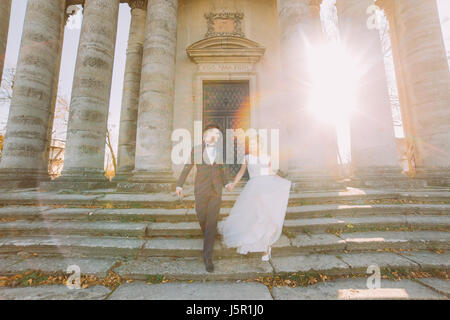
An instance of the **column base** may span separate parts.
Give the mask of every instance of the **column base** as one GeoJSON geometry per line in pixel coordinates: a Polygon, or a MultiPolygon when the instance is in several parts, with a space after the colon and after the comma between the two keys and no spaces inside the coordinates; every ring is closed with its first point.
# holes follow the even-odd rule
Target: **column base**
{"type": "Polygon", "coordinates": [[[34,188],[38,187],[41,182],[46,181],[50,181],[50,177],[47,171],[38,170],[16,169],[0,169],[0,189],[11,189],[34,188]]]}
{"type": "Polygon", "coordinates": [[[111,189],[116,187],[117,182],[112,182],[107,179],[104,175],[104,171],[96,170],[73,170],[69,171],[63,171],[62,175],[54,180],[41,183],[39,186],[40,191],[55,191],[68,190],[78,192],[89,190],[102,189],[111,189]]]}
{"type": "Polygon", "coordinates": [[[140,171],[133,171],[133,175],[129,181],[119,181],[117,185],[117,191],[122,192],[152,193],[163,192],[174,192],[176,185],[176,180],[173,175],[172,171],[160,171],[156,172],[140,171]]]}
{"type": "Polygon", "coordinates": [[[133,176],[132,171],[117,171],[115,177],[114,175],[113,181],[118,182],[123,182],[130,181],[133,176]]]}
{"type": "Polygon", "coordinates": [[[416,177],[414,178],[425,180],[428,186],[434,187],[450,187],[450,168],[429,169],[425,169],[417,168],[416,177]]]}
{"type": "Polygon", "coordinates": [[[425,179],[415,178],[411,178],[401,172],[401,169],[396,167],[369,167],[367,168],[359,168],[355,169],[348,185],[352,187],[373,187],[396,188],[423,188],[427,186],[425,179]]]}
{"type": "Polygon", "coordinates": [[[305,191],[313,191],[328,190],[328,191],[335,190],[345,190],[346,186],[344,180],[336,176],[330,176],[322,171],[316,170],[312,171],[296,170],[291,170],[287,173],[286,178],[292,181],[292,185],[291,189],[298,192],[305,191]]]}

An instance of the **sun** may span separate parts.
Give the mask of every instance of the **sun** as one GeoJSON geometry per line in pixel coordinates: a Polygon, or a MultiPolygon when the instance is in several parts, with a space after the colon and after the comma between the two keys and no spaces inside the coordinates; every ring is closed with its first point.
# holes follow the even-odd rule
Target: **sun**
{"type": "Polygon", "coordinates": [[[332,43],[320,46],[310,47],[308,57],[309,74],[311,75],[311,89],[308,104],[308,111],[312,113],[318,120],[337,126],[349,121],[350,114],[355,109],[356,99],[356,89],[358,78],[357,68],[356,64],[340,45],[332,43]]]}

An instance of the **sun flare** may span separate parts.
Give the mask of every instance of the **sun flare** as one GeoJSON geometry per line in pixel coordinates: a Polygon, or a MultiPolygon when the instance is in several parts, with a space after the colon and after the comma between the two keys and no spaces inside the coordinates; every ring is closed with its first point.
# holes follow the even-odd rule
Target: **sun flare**
{"type": "Polygon", "coordinates": [[[356,91],[356,85],[358,80],[357,67],[352,59],[339,44],[334,43],[310,48],[308,55],[312,89],[308,109],[320,120],[335,125],[339,125],[344,122],[348,122],[351,112],[355,109],[356,91]]]}

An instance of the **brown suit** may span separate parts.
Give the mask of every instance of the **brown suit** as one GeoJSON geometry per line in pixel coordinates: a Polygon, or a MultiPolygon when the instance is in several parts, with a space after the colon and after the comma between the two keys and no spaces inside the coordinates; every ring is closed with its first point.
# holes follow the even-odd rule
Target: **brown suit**
{"type": "Polygon", "coordinates": [[[197,169],[194,186],[195,204],[196,213],[204,236],[203,255],[203,259],[211,259],[217,230],[217,224],[222,198],[222,187],[229,183],[231,179],[229,175],[229,171],[227,165],[223,164],[223,155],[217,147],[216,152],[216,158],[213,164],[210,163],[209,158],[206,152],[205,143],[192,147],[190,163],[186,164],[178,179],[177,186],[182,187],[187,177],[195,164],[197,169]]]}

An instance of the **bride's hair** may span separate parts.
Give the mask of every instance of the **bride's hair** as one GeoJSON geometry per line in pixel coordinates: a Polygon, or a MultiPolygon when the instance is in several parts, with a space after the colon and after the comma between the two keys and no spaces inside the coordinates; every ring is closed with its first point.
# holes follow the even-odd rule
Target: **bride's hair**
{"type": "Polygon", "coordinates": [[[262,139],[260,139],[260,135],[258,134],[257,134],[250,136],[246,136],[245,149],[245,155],[248,155],[250,152],[250,144],[251,142],[256,140],[256,146],[257,150],[256,150],[259,155],[260,151],[261,147],[262,149],[262,139]]]}

